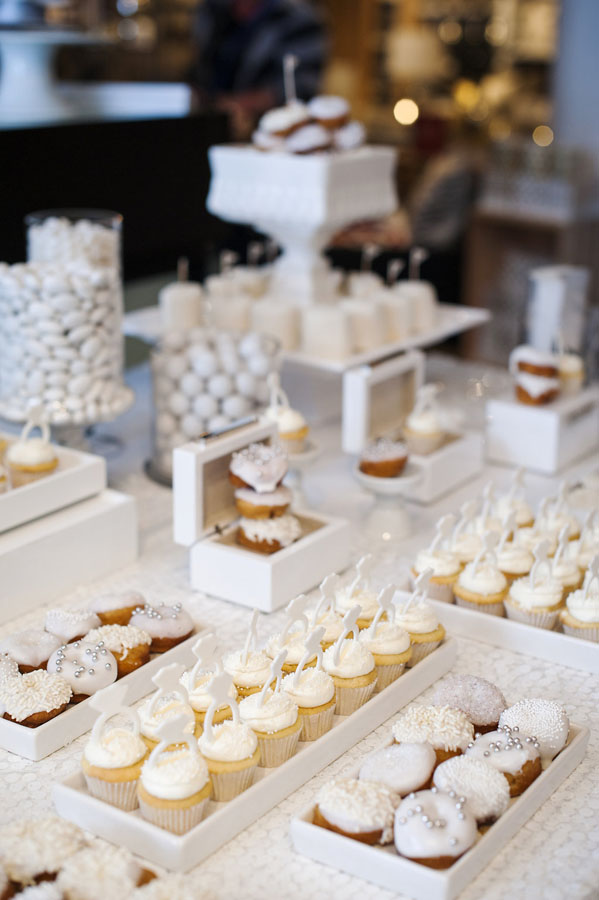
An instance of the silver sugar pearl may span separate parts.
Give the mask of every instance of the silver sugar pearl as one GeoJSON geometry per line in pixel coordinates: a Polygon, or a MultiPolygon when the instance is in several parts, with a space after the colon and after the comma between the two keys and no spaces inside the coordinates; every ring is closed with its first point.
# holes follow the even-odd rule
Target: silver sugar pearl
{"type": "Polygon", "coordinates": [[[421,817],[421,820],[425,823],[427,823],[429,821],[429,817],[425,814],[424,813],[421,817]]]}
{"type": "Polygon", "coordinates": [[[464,796],[460,796],[462,797],[459,797],[459,801],[461,804],[465,804],[466,803],[466,799],[464,796]]]}
{"type": "Polygon", "coordinates": [[[434,786],[430,788],[431,792],[431,793],[435,794],[438,792],[438,788],[435,786],[434,786]]]}
{"type": "Polygon", "coordinates": [[[450,844],[450,846],[454,847],[456,846],[458,842],[456,838],[454,837],[452,837],[449,842],[450,844]]]}
{"type": "Polygon", "coordinates": [[[88,671],[89,676],[90,675],[94,675],[95,674],[95,670],[92,668],[91,667],[88,671]]]}
{"type": "Polygon", "coordinates": [[[455,798],[456,794],[457,793],[453,790],[449,791],[449,797],[451,798],[455,798]]]}
{"type": "Polygon", "coordinates": [[[403,816],[398,819],[398,824],[403,825],[404,825],[408,822],[407,821],[406,817],[403,817],[403,816]]]}
{"type": "Polygon", "coordinates": [[[74,658],[72,661],[73,665],[78,665],[78,659],[74,658]]]}
{"type": "Polygon", "coordinates": [[[423,809],[421,805],[418,805],[415,807],[415,811],[418,813],[422,813],[422,809],[423,809]]]}
{"type": "Polygon", "coordinates": [[[414,811],[413,809],[409,809],[407,812],[407,816],[410,817],[410,818],[414,816],[414,811]]]}
{"type": "Polygon", "coordinates": [[[415,796],[415,792],[410,792],[408,795],[408,799],[414,799],[416,795],[415,796]]]}
{"type": "Polygon", "coordinates": [[[460,811],[457,815],[458,820],[463,820],[465,819],[465,815],[464,813],[460,811]]]}
{"type": "Polygon", "coordinates": [[[474,745],[472,741],[470,742],[469,742],[467,746],[468,748],[472,748],[474,745]]]}
{"type": "Polygon", "coordinates": [[[515,732],[519,732],[519,727],[517,726],[513,726],[512,731],[515,732]]]}
{"type": "Polygon", "coordinates": [[[109,662],[105,664],[105,669],[109,670],[111,669],[111,665],[109,662]]]}
{"type": "Polygon", "coordinates": [[[101,649],[100,651],[101,655],[105,655],[107,654],[107,650],[105,649],[101,649]]]}
{"type": "Polygon", "coordinates": [[[501,749],[500,746],[495,746],[493,752],[500,752],[501,749]]]}
{"type": "Polygon", "coordinates": [[[73,674],[75,678],[79,678],[80,676],[80,674],[78,670],[73,673],[73,674]]]}
{"type": "Polygon", "coordinates": [[[61,673],[62,671],[62,667],[57,665],[55,669],[56,674],[57,673],[61,673]]]}
{"type": "Polygon", "coordinates": [[[425,827],[428,829],[432,829],[433,827],[433,823],[434,822],[428,821],[425,823],[425,827]]]}
{"type": "Polygon", "coordinates": [[[78,648],[79,646],[79,642],[77,641],[78,642],[74,642],[72,646],[75,648],[78,648]]]}
{"type": "Polygon", "coordinates": [[[475,732],[475,739],[476,739],[481,737],[481,733],[475,732]]]}
{"type": "Polygon", "coordinates": [[[488,757],[490,756],[490,752],[487,750],[488,751],[484,751],[483,755],[484,757],[488,757]]]}
{"type": "Polygon", "coordinates": [[[86,648],[85,653],[86,655],[90,655],[92,651],[90,648],[86,648]]]}

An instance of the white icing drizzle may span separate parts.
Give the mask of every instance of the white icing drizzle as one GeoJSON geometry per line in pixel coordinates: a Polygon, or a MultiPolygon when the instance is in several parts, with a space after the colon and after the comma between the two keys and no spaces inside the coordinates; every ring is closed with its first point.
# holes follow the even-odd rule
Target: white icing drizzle
{"type": "Polygon", "coordinates": [[[131,627],[136,627],[155,637],[180,638],[194,630],[193,620],[182,607],[179,603],[172,606],[160,605],[155,608],[146,603],[143,607],[139,607],[134,610],[129,623],[131,627]]]}
{"type": "Polygon", "coordinates": [[[518,702],[503,712],[500,719],[500,725],[510,726],[513,730],[519,728],[520,733],[525,735],[534,734],[540,746],[541,759],[545,762],[550,761],[564,748],[569,732],[569,721],[563,706],[553,701],[542,699],[526,699],[518,702]]]}
{"type": "Polygon", "coordinates": [[[337,778],[322,787],[317,796],[317,802],[320,812],[329,823],[349,834],[382,831],[381,844],[390,843],[393,838],[393,819],[397,798],[395,794],[382,784],[373,781],[337,778]]]}
{"type": "Polygon", "coordinates": [[[519,363],[523,363],[539,367],[550,367],[554,369],[557,375],[557,367],[558,363],[555,355],[548,352],[539,350],[529,345],[521,345],[514,348],[511,353],[509,359],[509,369],[510,373],[515,374],[518,370],[519,363]]]}
{"type": "Polygon", "coordinates": [[[392,728],[393,736],[398,743],[406,742],[415,743],[426,741],[431,743],[434,748],[446,751],[464,750],[473,737],[473,727],[465,714],[460,710],[445,706],[430,706],[414,705],[403,712],[392,728]]]}
{"type": "Polygon", "coordinates": [[[403,799],[396,811],[394,835],[396,849],[401,855],[413,858],[458,857],[471,847],[476,839],[477,833],[476,821],[464,796],[432,789],[410,794],[403,799]]]}
{"type": "Polygon", "coordinates": [[[539,758],[539,743],[534,735],[523,731],[513,730],[500,724],[498,730],[480,735],[473,741],[469,743],[465,751],[465,758],[486,762],[500,772],[515,775],[522,769],[525,763],[539,758]]]}
{"type": "Polygon", "coordinates": [[[239,526],[250,541],[257,542],[265,541],[269,543],[278,542],[283,548],[288,546],[301,537],[302,530],[299,520],[290,514],[286,514],[270,519],[253,519],[242,517],[239,521],[239,526]]]}
{"type": "Polygon", "coordinates": [[[390,790],[402,796],[423,787],[428,781],[436,764],[436,754],[432,746],[427,742],[413,743],[407,741],[400,744],[395,743],[368,756],[362,764],[359,773],[359,779],[380,783],[384,785],[390,790]]]}
{"type": "Polygon", "coordinates": [[[84,610],[67,610],[58,608],[47,611],[45,619],[45,630],[61,638],[67,642],[83,635],[101,624],[99,618],[92,612],[84,610]]]}
{"type": "Polygon", "coordinates": [[[403,442],[390,439],[391,438],[380,438],[366,446],[362,454],[363,461],[375,462],[402,459],[407,457],[407,450],[406,446],[403,442]]]}
{"type": "Polygon", "coordinates": [[[57,872],[69,857],[85,846],[86,842],[83,832],[76,826],[55,816],[47,816],[40,818],[19,820],[3,827],[0,831],[0,860],[11,880],[27,884],[34,880],[39,874],[57,872]]]}
{"type": "Polygon", "coordinates": [[[288,465],[286,453],[278,444],[271,445],[254,443],[232,455],[230,466],[230,471],[258,493],[271,493],[282,480],[287,471],[288,465]]]}
{"type": "Polygon", "coordinates": [[[485,760],[481,760],[466,756],[457,756],[447,760],[436,768],[433,778],[434,786],[447,793],[453,791],[456,795],[465,797],[470,811],[479,822],[495,821],[508,808],[510,797],[510,790],[506,778],[485,760]]]}
{"type": "Polygon", "coordinates": [[[289,488],[280,485],[276,490],[268,493],[260,493],[248,488],[237,488],[234,493],[235,498],[245,503],[255,506],[286,506],[290,504],[292,499],[292,494],[289,488]]]}
{"type": "Polygon", "coordinates": [[[29,629],[6,637],[0,641],[0,652],[5,652],[15,660],[18,664],[36,667],[47,661],[51,654],[59,647],[62,642],[57,636],[49,633],[42,629],[29,629]]]}
{"type": "Polygon", "coordinates": [[[9,679],[0,687],[0,706],[4,707],[5,712],[19,723],[35,713],[54,711],[70,701],[72,694],[71,688],[65,679],[59,675],[49,673],[44,670],[37,670],[18,677],[9,679]]]}

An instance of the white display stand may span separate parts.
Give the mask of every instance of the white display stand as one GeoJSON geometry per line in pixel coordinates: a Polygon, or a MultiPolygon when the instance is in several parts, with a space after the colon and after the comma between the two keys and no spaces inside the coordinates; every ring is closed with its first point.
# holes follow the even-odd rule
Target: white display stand
{"type": "Polygon", "coordinates": [[[135,500],[130,496],[110,490],[105,490],[96,496],[50,514],[0,535],[0,581],[2,601],[0,605],[0,624],[72,590],[82,583],[87,584],[133,562],[138,552],[137,510],[135,500]]]}
{"type": "Polygon", "coordinates": [[[431,454],[423,455],[411,454],[410,461],[420,469],[420,478],[412,483],[400,484],[399,493],[408,500],[424,504],[433,503],[455,490],[459,486],[479,475],[483,468],[484,444],[482,435],[471,432],[460,434],[448,434],[443,445],[431,454]]]}
{"type": "MultiPolygon", "coordinates": [[[[89,698],[71,706],[54,718],[36,728],[31,728],[0,718],[0,748],[34,761],[41,760],[91,729],[98,716],[98,710],[91,707],[89,698]]],[[[199,636],[197,632],[185,641],[162,654],[154,654],[150,660],[139,668],[123,677],[122,683],[127,685],[127,703],[132,704],[153,690],[152,677],[164,666],[173,663],[178,663],[190,666],[197,660],[191,649],[199,636]]]]}
{"type": "MultiPolygon", "coordinates": [[[[417,900],[454,900],[493,859],[507,843],[566,779],[584,758],[589,738],[589,729],[571,724],[567,746],[526,790],[523,794],[512,800],[508,809],[476,842],[473,847],[447,869],[434,869],[397,855],[393,844],[385,847],[368,845],[313,824],[316,805],[313,803],[291,822],[290,833],[296,851],[312,859],[373,883],[394,893],[398,891],[417,900]]],[[[357,777],[359,765],[345,776],[357,777]]]]}
{"type": "Polygon", "coordinates": [[[240,517],[234,502],[234,489],[227,477],[232,454],[257,441],[270,442],[276,438],[276,424],[263,419],[233,428],[219,435],[184,445],[173,452],[174,541],[190,548],[190,575],[192,587],[245,606],[271,612],[283,606],[297,594],[310,590],[331,572],[345,568],[349,561],[350,547],[350,527],[347,521],[307,510],[290,510],[302,524],[303,536],[289,546],[269,555],[254,552],[236,543],[236,520],[240,517]]]}
{"type": "Polygon", "coordinates": [[[207,815],[201,823],[182,836],[174,835],[142,819],[138,812],[126,812],[96,799],[88,793],[83,775],[79,771],[53,787],[54,803],[58,813],[83,828],[120,846],[124,846],[148,861],[172,870],[187,871],[195,866],[290,794],[407,704],[450,670],[455,660],[457,651],[456,642],[450,638],[419,663],[349,716],[335,716],[332,729],[313,742],[300,742],[296,754],[276,769],[258,768],[253,786],[228,803],[210,802],[207,815]]]}
{"type": "MultiPolygon", "coordinates": [[[[58,468],[48,476],[30,484],[0,493],[0,533],[11,529],[92,496],[99,494],[106,486],[106,464],[103,458],[95,455],[57,446],[55,449],[59,462],[58,468]]],[[[0,439],[10,440],[14,435],[0,434],[0,439]]]]}
{"type": "Polygon", "coordinates": [[[599,449],[599,385],[592,385],[573,395],[562,395],[550,404],[537,406],[521,404],[511,397],[488,401],[487,408],[486,449],[487,459],[493,462],[525,467],[542,473],[553,474],[595,449],[599,449]]]}

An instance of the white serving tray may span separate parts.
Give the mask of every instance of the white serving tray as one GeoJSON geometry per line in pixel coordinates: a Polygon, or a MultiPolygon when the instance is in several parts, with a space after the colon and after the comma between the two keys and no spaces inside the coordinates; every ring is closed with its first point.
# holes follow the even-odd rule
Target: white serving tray
{"type": "MultiPolygon", "coordinates": [[[[106,486],[106,463],[102,457],[71,449],[57,446],[56,451],[59,461],[59,467],[55,472],[36,482],[0,494],[0,533],[11,529],[92,496],[99,494],[106,486]]],[[[10,440],[14,439],[14,435],[0,433],[0,439],[10,440]]]]}
{"type": "Polygon", "coordinates": [[[74,589],[83,582],[87,584],[135,561],[138,551],[137,508],[136,501],[130,496],[107,489],[96,495],[0,535],[0,625],[74,589]]]}
{"type": "Polygon", "coordinates": [[[273,769],[258,768],[257,780],[249,789],[228,803],[210,803],[208,815],[202,822],[183,836],[174,835],[142,819],[138,812],[125,812],[90,796],[80,771],[53,786],[54,803],[58,813],[85,829],[118,845],[122,845],[152,863],[177,871],[189,871],[303,784],[412,700],[451,669],[457,654],[456,642],[449,637],[442,645],[413,668],[409,669],[394,683],[370,699],[364,706],[348,717],[334,717],[333,729],[314,742],[300,742],[298,752],[281,766],[273,769]]]}
{"type": "MultiPolygon", "coordinates": [[[[0,718],[0,748],[35,761],[41,760],[91,729],[98,716],[98,711],[92,708],[88,700],[83,700],[52,719],[36,728],[31,728],[0,718]]],[[[182,663],[190,667],[195,661],[192,648],[201,630],[180,644],[161,654],[153,654],[149,662],[119,680],[128,687],[127,703],[132,704],[153,690],[152,677],[160,668],[171,663],[182,663]]]]}
{"type": "Polygon", "coordinates": [[[455,605],[431,600],[442,623],[451,633],[543,659],[550,662],[597,674],[599,674],[599,644],[562,633],[534,627],[505,618],[482,613],[455,605]]]}
{"type": "Polygon", "coordinates": [[[436,870],[401,857],[390,847],[370,846],[313,824],[315,806],[314,802],[298,817],[291,819],[290,834],[296,851],[317,861],[395,892],[400,891],[417,900],[453,900],[468,886],[571,773],[584,757],[589,738],[589,730],[572,724],[567,746],[549,766],[526,790],[523,794],[512,801],[507,811],[479,838],[474,846],[448,869],[436,870]]]}

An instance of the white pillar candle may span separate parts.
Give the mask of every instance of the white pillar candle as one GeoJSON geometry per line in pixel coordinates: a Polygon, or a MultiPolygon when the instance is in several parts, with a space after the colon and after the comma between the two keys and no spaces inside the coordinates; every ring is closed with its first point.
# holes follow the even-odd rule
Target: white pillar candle
{"type": "Polygon", "coordinates": [[[212,323],[216,328],[220,329],[236,331],[245,331],[249,329],[250,325],[250,312],[251,302],[248,296],[241,295],[235,296],[223,296],[215,298],[211,301],[211,317],[212,323]]]}
{"type": "Polygon", "coordinates": [[[406,298],[409,302],[411,307],[411,316],[413,333],[419,333],[433,329],[437,323],[437,294],[433,285],[425,281],[414,279],[406,279],[396,283],[392,290],[399,296],[406,298]]]}
{"type": "Polygon", "coordinates": [[[251,326],[254,331],[272,335],[280,342],[282,349],[287,350],[293,350],[298,347],[300,339],[300,317],[298,308],[277,299],[270,299],[266,298],[253,302],[251,310],[251,326]]]}
{"type": "Polygon", "coordinates": [[[386,333],[390,341],[399,341],[407,339],[414,331],[413,325],[412,304],[409,298],[393,289],[384,288],[373,297],[381,306],[384,312],[386,333]]]}
{"type": "Polygon", "coordinates": [[[338,306],[322,305],[314,305],[302,309],[302,350],[309,355],[325,359],[340,360],[345,358],[351,354],[351,334],[349,317],[345,311],[338,306]]]}
{"type": "Polygon", "coordinates": [[[202,301],[203,293],[200,285],[193,282],[180,281],[166,285],[159,293],[159,304],[161,312],[164,331],[183,330],[201,325],[203,317],[203,305],[202,301]]]}
{"type": "Polygon", "coordinates": [[[351,298],[340,301],[339,306],[348,316],[351,336],[352,348],[354,352],[362,352],[378,347],[385,342],[386,337],[385,330],[385,317],[383,308],[377,301],[370,299],[351,298]]]}

